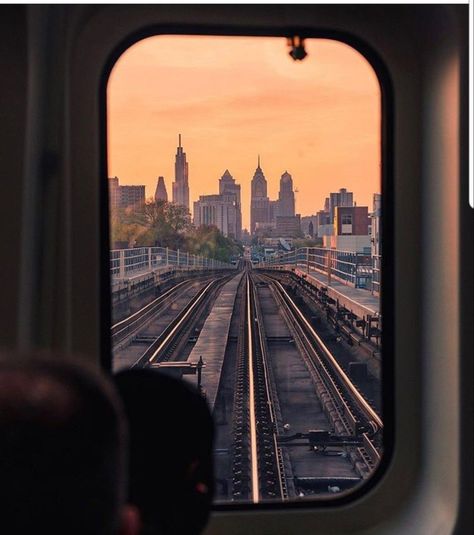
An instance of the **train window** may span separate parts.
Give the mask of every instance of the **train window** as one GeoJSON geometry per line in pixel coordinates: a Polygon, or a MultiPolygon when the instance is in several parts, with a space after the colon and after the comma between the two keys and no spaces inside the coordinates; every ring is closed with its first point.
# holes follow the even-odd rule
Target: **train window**
{"type": "Polygon", "coordinates": [[[133,45],[120,57],[111,72],[107,88],[108,181],[110,214],[110,261],[113,369],[152,367],[196,384],[212,408],[218,433],[215,446],[216,504],[231,504],[327,501],[351,495],[373,477],[381,461],[385,445],[382,376],[386,347],[383,340],[381,298],[382,232],[382,96],[376,73],[367,60],[353,48],[336,40],[315,38],[183,36],[152,36],[133,45]]]}

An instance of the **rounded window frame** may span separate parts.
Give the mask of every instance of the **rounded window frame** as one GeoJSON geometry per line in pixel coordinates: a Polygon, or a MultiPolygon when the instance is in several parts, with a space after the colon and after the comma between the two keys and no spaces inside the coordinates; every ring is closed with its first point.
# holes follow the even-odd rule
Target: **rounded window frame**
{"type": "MultiPolygon", "coordinates": [[[[235,31],[230,28],[217,28],[205,25],[180,26],[164,25],[151,25],[130,34],[117,45],[109,56],[102,72],[100,88],[100,128],[101,184],[100,193],[101,219],[101,251],[109,251],[109,200],[107,186],[107,88],[110,75],[117,61],[133,45],[147,38],[163,35],[186,36],[246,37],[250,38],[267,37],[287,38],[296,35],[304,39],[328,39],[344,43],[361,54],[373,69],[380,87],[381,123],[380,127],[382,215],[382,241],[384,249],[381,265],[381,278],[383,289],[381,296],[381,309],[384,320],[382,339],[382,399],[384,430],[384,449],[381,461],[370,478],[347,493],[340,496],[274,503],[225,503],[213,504],[213,510],[234,512],[254,510],[259,511],[306,509],[326,509],[351,504],[365,497],[383,478],[390,466],[395,446],[395,409],[394,394],[395,390],[394,367],[395,343],[394,329],[394,264],[387,259],[393,259],[395,239],[394,232],[393,143],[394,100],[391,78],[387,67],[377,52],[363,40],[349,33],[333,30],[301,28],[273,30],[249,28],[248,33],[244,30],[235,31]]],[[[112,354],[109,334],[111,324],[110,294],[106,302],[108,325],[101,333],[102,365],[109,372],[112,368],[112,354]]],[[[110,274],[107,263],[102,261],[101,279],[103,287],[110,288],[110,274]]]]}

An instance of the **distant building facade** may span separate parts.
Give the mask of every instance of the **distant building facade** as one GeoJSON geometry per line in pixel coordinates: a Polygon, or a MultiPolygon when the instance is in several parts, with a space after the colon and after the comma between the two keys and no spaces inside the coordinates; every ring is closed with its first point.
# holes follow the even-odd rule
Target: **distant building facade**
{"type": "Polygon", "coordinates": [[[237,239],[237,235],[241,234],[239,211],[234,194],[215,194],[213,195],[204,195],[199,197],[199,200],[194,202],[194,208],[193,212],[194,216],[194,225],[198,227],[202,225],[211,225],[216,226],[223,235],[227,237],[233,237],[237,239]]]}
{"type": "MultiPolygon", "coordinates": [[[[333,226],[330,222],[330,216],[329,211],[324,210],[320,210],[316,215],[316,236],[319,238],[324,238],[324,236],[330,236],[334,234],[334,230],[333,226]]],[[[327,199],[327,206],[329,206],[329,199],[327,199]]]]}
{"type": "Polygon", "coordinates": [[[163,176],[159,176],[156,188],[154,197],[155,201],[163,201],[167,202],[168,200],[168,196],[164,178],[163,176]]]}
{"type": "Polygon", "coordinates": [[[111,210],[124,209],[132,206],[136,206],[145,203],[145,185],[120,185],[118,177],[109,178],[109,201],[111,210]]]}
{"type": "Polygon", "coordinates": [[[181,144],[181,134],[179,134],[179,142],[175,159],[175,180],[172,185],[172,201],[177,205],[184,206],[189,211],[190,206],[189,203],[189,192],[188,173],[189,169],[187,160],[186,159],[186,155],[181,144]]]}
{"type": "Polygon", "coordinates": [[[333,249],[354,252],[370,253],[371,245],[369,233],[369,218],[367,206],[337,206],[335,209],[334,223],[333,224],[334,232],[332,236],[326,236],[324,239],[325,246],[329,246],[333,249]]]}
{"type": "Polygon", "coordinates": [[[288,238],[296,238],[301,236],[301,218],[300,214],[292,216],[276,216],[276,226],[273,234],[277,237],[288,238]]]}
{"type": "Polygon", "coordinates": [[[126,208],[132,206],[136,206],[145,203],[145,185],[126,185],[120,186],[121,196],[121,207],[126,208]]]}
{"type": "Polygon", "coordinates": [[[328,205],[328,210],[330,217],[330,221],[331,225],[334,221],[335,213],[337,207],[351,207],[354,205],[352,192],[348,192],[346,188],[341,188],[338,192],[330,193],[328,205]]]}
{"type": "Polygon", "coordinates": [[[235,199],[236,211],[236,217],[235,232],[234,236],[237,240],[241,240],[242,236],[242,223],[241,200],[241,188],[240,184],[237,184],[235,180],[230,173],[227,168],[219,181],[219,195],[233,195],[235,199]]]}
{"type": "Polygon", "coordinates": [[[318,227],[318,218],[316,214],[309,216],[301,216],[301,230],[305,236],[317,237],[318,227]]]}
{"type": "Polygon", "coordinates": [[[269,220],[272,224],[274,227],[276,224],[276,218],[279,214],[279,201],[277,200],[269,200],[269,220]]]}
{"type": "Polygon", "coordinates": [[[335,211],[334,225],[335,231],[335,235],[339,236],[342,235],[368,235],[369,225],[368,206],[354,206],[350,207],[338,206],[335,211]]]}
{"type": "Polygon", "coordinates": [[[250,245],[251,241],[251,237],[249,232],[245,227],[242,231],[241,239],[242,243],[246,245],[250,245]]]}
{"type": "Polygon", "coordinates": [[[208,225],[213,225],[217,227],[224,236],[241,240],[242,236],[241,192],[241,187],[235,180],[227,168],[219,180],[219,194],[207,195],[200,196],[198,201],[195,201],[193,207],[193,222],[195,226],[208,225]]]}
{"type": "Polygon", "coordinates": [[[262,228],[273,225],[270,215],[270,202],[267,193],[267,182],[260,166],[260,156],[258,159],[258,164],[251,182],[251,190],[250,231],[251,235],[255,234],[257,227],[262,228]]]}
{"type": "Polygon", "coordinates": [[[115,211],[120,208],[120,190],[119,181],[118,177],[112,177],[108,179],[109,201],[109,206],[111,211],[115,211]]]}
{"type": "Polygon", "coordinates": [[[293,182],[292,177],[286,170],[282,175],[280,181],[280,186],[278,202],[278,212],[275,216],[294,217],[295,215],[295,197],[293,189],[293,182]]]}

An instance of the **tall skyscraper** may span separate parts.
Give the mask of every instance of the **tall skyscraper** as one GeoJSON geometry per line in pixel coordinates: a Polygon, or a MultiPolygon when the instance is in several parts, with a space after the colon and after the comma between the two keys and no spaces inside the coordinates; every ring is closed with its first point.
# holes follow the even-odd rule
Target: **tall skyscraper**
{"type": "Polygon", "coordinates": [[[194,202],[194,223],[196,226],[205,225],[214,225],[227,237],[232,237],[240,241],[242,232],[241,198],[240,185],[236,183],[229,171],[227,169],[219,180],[219,194],[215,195],[204,195],[199,197],[199,200],[194,202]]]}
{"type": "Polygon", "coordinates": [[[199,200],[194,202],[194,225],[198,227],[202,225],[213,225],[217,227],[224,236],[240,239],[241,229],[236,227],[240,223],[239,214],[237,208],[234,194],[216,194],[212,195],[204,195],[199,197],[199,200]]]}
{"type": "Polygon", "coordinates": [[[230,173],[227,168],[219,181],[219,195],[234,195],[235,197],[236,216],[235,229],[234,237],[239,240],[241,239],[242,222],[241,205],[241,188],[240,184],[236,184],[235,180],[230,173]]]}
{"type": "Polygon", "coordinates": [[[155,191],[155,195],[154,197],[155,201],[168,201],[168,196],[163,176],[159,176],[158,179],[157,186],[155,191]]]}
{"type": "Polygon", "coordinates": [[[241,187],[238,183],[237,185],[235,180],[230,173],[227,168],[222,176],[219,180],[219,194],[236,194],[236,201],[240,207],[241,201],[241,187]]]}
{"type": "Polygon", "coordinates": [[[270,202],[267,193],[267,182],[260,166],[260,155],[258,158],[258,165],[251,182],[251,220],[250,231],[252,235],[255,234],[257,226],[261,225],[263,226],[271,224],[270,213],[270,202]]]}
{"type": "Polygon", "coordinates": [[[278,204],[278,216],[295,216],[295,197],[293,189],[293,183],[291,175],[286,171],[282,175],[280,181],[280,186],[278,204]]]}
{"type": "Polygon", "coordinates": [[[175,159],[175,181],[172,186],[173,199],[173,203],[183,206],[189,211],[189,195],[188,172],[188,163],[186,160],[186,155],[181,144],[181,134],[179,134],[179,142],[175,159]]]}

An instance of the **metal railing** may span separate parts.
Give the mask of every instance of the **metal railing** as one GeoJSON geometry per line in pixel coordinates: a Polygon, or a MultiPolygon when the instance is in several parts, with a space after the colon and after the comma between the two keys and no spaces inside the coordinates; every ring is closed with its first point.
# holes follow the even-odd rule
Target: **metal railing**
{"type": "Polygon", "coordinates": [[[281,266],[290,266],[301,269],[307,272],[315,271],[327,275],[329,282],[332,277],[346,284],[369,290],[376,293],[380,293],[381,285],[381,256],[371,256],[371,254],[322,248],[301,248],[272,257],[260,263],[258,267],[273,268],[281,266]]]}
{"type": "Polygon", "coordinates": [[[199,255],[194,255],[183,251],[160,247],[140,247],[138,248],[110,250],[110,268],[111,278],[125,278],[157,269],[169,267],[175,267],[183,269],[234,269],[234,266],[221,261],[199,255]]]}
{"type": "Polygon", "coordinates": [[[380,293],[381,285],[381,265],[382,257],[379,255],[372,255],[372,290],[375,292],[380,293]]]}

